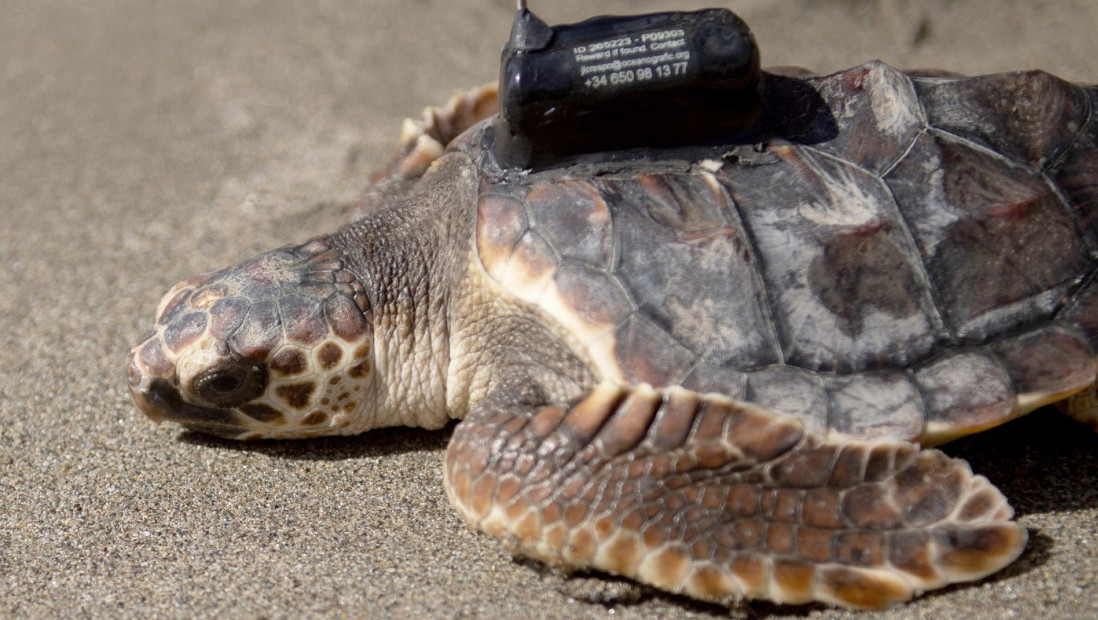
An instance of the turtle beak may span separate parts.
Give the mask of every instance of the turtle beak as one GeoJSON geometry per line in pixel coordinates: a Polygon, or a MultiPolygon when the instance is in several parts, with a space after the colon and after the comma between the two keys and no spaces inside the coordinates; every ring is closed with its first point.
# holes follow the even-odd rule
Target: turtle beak
{"type": "Polygon", "coordinates": [[[136,348],[129,353],[127,358],[126,369],[127,378],[132,398],[141,411],[152,420],[157,423],[169,420],[171,416],[169,411],[164,405],[163,398],[155,398],[150,379],[139,367],[137,359],[137,350],[136,348]]]}
{"type": "Polygon", "coordinates": [[[127,379],[131,394],[138,408],[149,418],[157,423],[167,421],[178,423],[190,430],[227,438],[236,438],[245,430],[231,410],[206,407],[190,403],[183,399],[178,389],[167,379],[145,370],[137,353],[140,346],[129,353],[126,366],[127,379]]]}

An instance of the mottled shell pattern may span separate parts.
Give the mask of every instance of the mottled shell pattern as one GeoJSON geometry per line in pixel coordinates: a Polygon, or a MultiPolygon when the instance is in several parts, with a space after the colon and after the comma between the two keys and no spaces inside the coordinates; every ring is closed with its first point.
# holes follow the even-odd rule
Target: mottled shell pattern
{"type": "Polygon", "coordinates": [[[692,160],[584,161],[542,171],[517,173],[493,168],[486,130],[473,131],[457,144],[485,162],[477,211],[476,249],[484,270],[507,292],[536,306],[583,342],[601,377],[626,384],[678,385],[700,392],[718,392],[796,417],[814,432],[908,439],[934,443],[986,428],[1063,398],[1094,382],[1098,293],[1094,285],[1098,195],[1098,94],[1038,71],[973,78],[910,76],[881,63],[870,63],[830,76],[797,80],[770,76],[766,107],[768,135],[743,146],[694,151],[692,160]]]}

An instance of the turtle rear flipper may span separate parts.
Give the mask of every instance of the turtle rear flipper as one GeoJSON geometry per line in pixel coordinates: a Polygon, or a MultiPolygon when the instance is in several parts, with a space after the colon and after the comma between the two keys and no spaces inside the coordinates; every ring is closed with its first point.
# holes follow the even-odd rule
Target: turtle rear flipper
{"type": "Polygon", "coordinates": [[[535,405],[490,398],[457,427],[446,458],[446,486],[452,502],[470,525],[504,540],[519,552],[563,569],[593,568],[625,576],[668,590],[706,599],[764,598],[787,603],[823,602],[870,609],[905,600],[924,590],[987,576],[1016,558],[1026,543],[1026,531],[1010,520],[1014,510],[985,478],[973,475],[966,462],[909,443],[826,440],[805,432],[798,423],[717,395],[703,395],[677,388],[658,391],[647,386],[628,389],[604,385],[570,405],[535,405]]]}

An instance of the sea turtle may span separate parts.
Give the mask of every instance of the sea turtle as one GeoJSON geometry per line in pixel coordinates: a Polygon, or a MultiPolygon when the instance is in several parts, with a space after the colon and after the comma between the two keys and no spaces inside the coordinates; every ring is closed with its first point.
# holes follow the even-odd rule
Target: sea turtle
{"type": "Polygon", "coordinates": [[[489,87],[468,91],[403,127],[399,151],[340,230],[175,285],[159,305],[154,331],[127,358],[128,384],[141,411],[200,432],[241,439],[351,434],[396,424],[438,429],[458,419],[444,463],[447,495],[469,525],[497,537],[518,552],[563,569],[594,568],[702,599],[764,598],[793,604],[816,600],[854,607],[880,607],[945,584],[982,578],[1016,559],[1028,538],[1001,493],[964,463],[925,446],[992,427],[1092,385],[1098,337],[1098,92],[1037,71],[974,77],[904,73],[878,61],[822,77],[794,70],[767,73],[758,120],[727,143],[580,155],[533,170],[502,166],[494,154],[496,91],[489,87]]]}

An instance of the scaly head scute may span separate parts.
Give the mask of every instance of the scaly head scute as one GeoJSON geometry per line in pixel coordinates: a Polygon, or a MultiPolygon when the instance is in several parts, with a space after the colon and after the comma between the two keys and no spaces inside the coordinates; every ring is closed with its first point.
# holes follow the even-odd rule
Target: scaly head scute
{"type": "Polygon", "coordinates": [[[369,413],[376,389],[370,298],[360,279],[346,268],[345,259],[329,238],[318,238],[297,246],[281,248],[220,271],[192,278],[174,286],[159,304],[154,332],[130,352],[127,369],[130,388],[141,409],[153,420],[170,420],[196,431],[234,438],[293,437],[356,433],[374,426],[369,413]]]}

